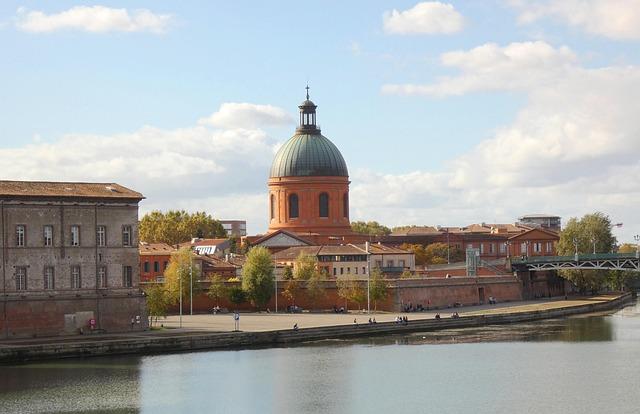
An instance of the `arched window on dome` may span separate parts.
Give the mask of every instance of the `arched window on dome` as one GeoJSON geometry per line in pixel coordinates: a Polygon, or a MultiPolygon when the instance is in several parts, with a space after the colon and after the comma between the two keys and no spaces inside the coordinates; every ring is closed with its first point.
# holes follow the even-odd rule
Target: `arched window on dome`
{"type": "Polygon", "coordinates": [[[349,204],[348,193],[344,193],[343,196],[343,216],[344,218],[348,218],[349,216],[349,204]]]}
{"type": "Polygon", "coordinates": [[[273,220],[275,216],[275,197],[272,193],[270,196],[270,218],[273,220]]]}
{"type": "Polygon", "coordinates": [[[329,216],[329,196],[328,194],[323,192],[319,196],[319,216],[324,218],[328,218],[329,216]]]}
{"type": "Polygon", "coordinates": [[[299,216],[298,195],[296,194],[290,194],[288,198],[289,198],[289,218],[298,218],[299,216]]]}

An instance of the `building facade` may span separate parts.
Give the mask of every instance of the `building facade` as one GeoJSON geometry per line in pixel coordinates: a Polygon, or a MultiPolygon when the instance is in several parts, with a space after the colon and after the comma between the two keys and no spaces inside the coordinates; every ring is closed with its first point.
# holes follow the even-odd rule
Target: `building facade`
{"type": "Polygon", "coordinates": [[[239,237],[237,238],[243,237],[247,235],[247,226],[245,220],[220,220],[220,222],[226,232],[228,237],[239,237]]]}
{"type": "Polygon", "coordinates": [[[113,183],[76,183],[0,181],[0,268],[3,292],[1,330],[3,337],[42,336],[77,333],[89,329],[115,331],[147,329],[147,322],[144,297],[139,290],[138,215],[138,204],[144,197],[139,193],[113,183]]]}
{"type": "Polygon", "coordinates": [[[300,114],[300,123],[295,133],[280,149],[274,158],[268,183],[269,195],[269,232],[284,230],[301,235],[328,235],[337,236],[352,233],[349,218],[349,180],[347,166],[339,150],[329,139],[323,136],[316,123],[316,105],[310,100],[307,92],[307,99],[299,106],[300,114]]]}
{"type": "Polygon", "coordinates": [[[164,273],[167,268],[172,255],[176,250],[175,248],[165,243],[151,243],[141,242],[139,247],[140,261],[140,282],[156,282],[160,283],[164,282],[164,273]]]}

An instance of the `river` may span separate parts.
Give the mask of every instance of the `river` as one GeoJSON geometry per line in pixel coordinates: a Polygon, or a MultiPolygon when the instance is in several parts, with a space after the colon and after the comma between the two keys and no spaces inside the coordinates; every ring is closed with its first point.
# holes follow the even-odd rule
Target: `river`
{"type": "Polygon", "coordinates": [[[78,359],[0,367],[0,413],[56,413],[60,412],[125,413],[515,413],[640,413],[640,303],[614,313],[582,316],[522,324],[340,341],[325,341],[289,347],[189,353],[155,356],[78,359]]]}

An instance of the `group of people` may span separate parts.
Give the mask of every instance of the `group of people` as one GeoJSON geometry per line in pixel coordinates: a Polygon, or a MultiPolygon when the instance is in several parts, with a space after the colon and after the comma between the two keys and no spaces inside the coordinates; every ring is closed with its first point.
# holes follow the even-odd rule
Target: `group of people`
{"type": "Polygon", "coordinates": [[[429,309],[429,307],[430,301],[427,301],[428,304],[426,308],[420,303],[414,306],[411,302],[403,306],[403,312],[407,313],[410,312],[422,312],[429,309]]]}
{"type": "Polygon", "coordinates": [[[338,308],[335,304],[333,307],[333,312],[336,313],[345,313],[345,308],[343,307],[338,308]]]}
{"type": "Polygon", "coordinates": [[[395,319],[395,323],[400,324],[407,325],[409,320],[407,316],[397,316],[395,319]]]}
{"type": "MultiPolygon", "coordinates": [[[[451,318],[460,318],[460,314],[459,316],[458,312],[454,312],[451,314],[451,318]]],[[[438,313],[436,313],[435,318],[436,319],[441,319],[441,315],[438,313]]]]}

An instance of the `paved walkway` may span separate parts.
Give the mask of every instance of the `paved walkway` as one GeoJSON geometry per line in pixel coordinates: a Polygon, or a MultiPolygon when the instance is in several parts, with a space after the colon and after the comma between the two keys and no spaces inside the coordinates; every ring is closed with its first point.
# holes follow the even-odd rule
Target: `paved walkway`
{"type": "MultiPolygon", "coordinates": [[[[450,317],[452,312],[457,311],[461,316],[467,315],[495,314],[521,312],[576,306],[610,300],[619,295],[602,295],[602,296],[583,298],[541,300],[504,303],[493,305],[471,306],[422,312],[406,313],[395,313],[381,312],[369,315],[362,312],[351,312],[347,314],[321,313],[303,313],[299,314],[275,313],[240,313],[240,331],[267,331],[285,329],[291,329],[296,322],[299,328],[303,328],[354,324],[354,319],[359,323],[367,323],[369,317],[375,318],[377,322],[391,322],[399,315],[406,315],[410,320],[431,319],[439,312],[443,318],[450,317]]],[[[172,316],[159,321],[164,327],[175,328],[182,331],[228,332],[234,329],[233,313],[213,315],[209,314],[183,315],[181,330],[178,316],[172,316]]]]}

